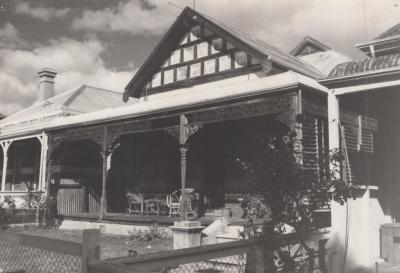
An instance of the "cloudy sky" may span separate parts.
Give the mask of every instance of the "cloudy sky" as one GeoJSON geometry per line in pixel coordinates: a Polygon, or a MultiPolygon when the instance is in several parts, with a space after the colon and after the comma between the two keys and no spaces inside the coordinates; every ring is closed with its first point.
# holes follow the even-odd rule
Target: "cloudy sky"
{"type": "MultiPolygon", "coordinates": [[[[167,0],[123,0],[119,1],[99,0],[38,0],[34,1],[0,0],[0,112],[9,115],[35,102],[38,86],[37,72],[43,67],[55,68],[59,73],[56,79],[56,92],[60,93],[80,84],[84,83],[122,92],[127,83],[180,12],[180,7],[193,6],[193,0],[172,0],[170,5],[167,0]]],[[[253,35],[288,52],[300,41],[303,36],[309,35],[354,58],[364,57],[352,46],[357,42],[369,40],[393,25],[400,22],[400,0],[213,0],[196,0],[195,8],[199,11],[253,35]]]]}

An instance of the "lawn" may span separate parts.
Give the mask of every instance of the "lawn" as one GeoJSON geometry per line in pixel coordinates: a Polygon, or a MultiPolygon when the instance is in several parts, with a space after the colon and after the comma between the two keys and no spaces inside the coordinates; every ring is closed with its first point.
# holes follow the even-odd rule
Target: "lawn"
{"type": "MultiPolygon", "coordinates": [[[[59,239],[68,241],[81,242],[82,238],[82,230],[60,230],[52,228],[46,228],[29,225],[31,226],[17,227],[10,228],[9,231],[13,231],[20,232],[32,235],[36,235],[46,237],[59,239]]],[[[101,240],[100,244],[101,250],[101,259],[117,257],[128,256],[128,251],[129,247],[128,243],[129,236],[101,234],[101,240]]],[[[132,249],[136,251],[138,255],[155,252],[158,252],[172,249],[172,238],[161,238],[146,242],[134,241],[132,244],[132,249]]]]}

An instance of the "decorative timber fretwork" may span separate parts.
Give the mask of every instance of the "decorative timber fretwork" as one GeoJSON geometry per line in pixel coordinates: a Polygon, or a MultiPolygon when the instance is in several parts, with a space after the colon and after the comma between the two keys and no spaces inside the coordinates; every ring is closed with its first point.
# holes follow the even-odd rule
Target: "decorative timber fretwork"
{"type": "Polygon", "coordinates": [[[189,124],[187,117],[185,115],[181,115],[180,118],[180,126],[177,126],[164,129],[164,131],[172,136],[178,140],[181,145],[185,145],[188,140],[188,139],[202,128],[202,124],[189,124]]]}
{"type": "Polygon", "coordinates": [[[133,133],[141,131],[147,131],[152,129],[152,122],[149,120],[142,120],[138,121],[129,121],[119,122],[115,124],[107,125],[108,129],[108,134],[111,136],[119,136],[125,134],[133,133]]]}
{"type": "Polygon", "coordinates": [[[276,120],[286,125],[287,125],[290,129],[293,123],[296,119],[296,114],[294,110],[295,109],[290,109],[281,113],[275,117],[275,121],[276,120]]]}
{"type": "Polygon", "coordinates": [[[68,142],[83,140],[91,140],[97,144],[101,147],[103,147],[104,137],[105,128],[107,128],[107,145],[109,146],[116,142],[117,138],[124,134],[147,131],[152,129],[152,124],[150,120],[141,120],[137,121],[130,121],[118,122],[114,124],[106,125],[102,125],[90,127],[65,129],[55,132],[49,133],[49,157],[52,153],[61,143],[68,142]]]}
{"type": "Polygon", "coordinates": [[[248,102],[244,104],[234,105],[225,106],[206,110],[188,114],[187,116],[191,123],[198,124],[208,123],[213,122],[230,120],[239,119],[263,115],[276,113],[280,113],[289,110],[291,101],[289,96],[281,96],[268,98],[252,102],[248,102]]]}

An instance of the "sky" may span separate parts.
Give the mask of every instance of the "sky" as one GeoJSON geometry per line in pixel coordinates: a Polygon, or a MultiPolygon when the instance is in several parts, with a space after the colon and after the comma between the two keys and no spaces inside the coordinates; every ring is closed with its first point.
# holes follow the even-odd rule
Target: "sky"
{"type": "Polygon", "coordinates": [[[104,0],[0,0],[0,113],[9,115],[34,103],[38,92],[38,81],[37,72],[43,68],[53,68],[59,72],[56,78],[55,90],[57,94],[81,84],[87,84],[121,92],[132,77],[185,6],[193,7],[200,12],[248,33],[289,53],[304,36],[308,35],[341,52],[355,59],[360,59],[364,57],[354,46],[357,42],[368,41],[392,26],[400,22],[400,0],[210,0],[122,0],[118,1],[104,0]]]}

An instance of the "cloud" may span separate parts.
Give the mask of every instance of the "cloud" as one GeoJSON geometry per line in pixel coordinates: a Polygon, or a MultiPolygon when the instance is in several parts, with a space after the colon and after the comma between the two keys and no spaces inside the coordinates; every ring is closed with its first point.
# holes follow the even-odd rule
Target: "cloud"
{"type": "Polygon", "coordinates": [[[20,34],[18,30],[10,23],[6,23],[3,27],[0,27],[0,48],[15,48],[18,46],[23,46],[26,44],[20,36],[20,34]]]}
{"type": "Polygon", "coordinates": [[[100,41],[93,38],[82,41],[78,41],[70,38],[62,38],[55,40],[51,40],[48,44],[39,46],[30,51],[24,50],[0,49],[0,98],[0,110],[6,114],[10,114],[32,104],[37,99],[38,85],[38,81],[37,72],[44,67],[53,68],[60,73],[56,78],[55,90],[56,94],[60,93],[83,83],[103,88],[122,92],[124,88],[134,73],[132,70],[128,71],[123,71],[107,68],[101,56],[106,48],[100,41]]]}
{"type": "Polygon", "coordinates": [[[357,42],[370,40],[388,28],[398,23],[400,8],[394,8],[394,0],[295,0],[264,1],[256,0],[235,1],[234,6],[230,0],[220,0],[218,1],[198,1],[196,8],[201,12],[207,14],[219,20],[251,34],[287,52],[294,48],[305,35],[309,35],[338,50],[354,56],[359,56],[358,51],[354,46],[357,42]]]}
{"type": "Polygon", "coordinates": [[[62,19],[67,17],[71,10],[70,8],[57,8],[46,6],[47,7],[41,6],[34,6],[32,5],[28,2],[18,2],[15,7],[14,9],[14,13],[17,14],[21,14],[29,16],[33,18],[48,22],[53,19],[62,19]]]}
{"type": "Polygon", "coordinates": [[[155,35],[163,33],[166,28],[171,24],[174,18],[168,15],[166,11],[168,7],[168,1],[157,1],[132,0],[128,1],[119,2],[118,5],[100,10],[84,10],[81,16],[74,19],[72,23],[73,30],[84,30],[102,32],[117,32],[134,35],[140,34],[149,35],[155,35]]]}

